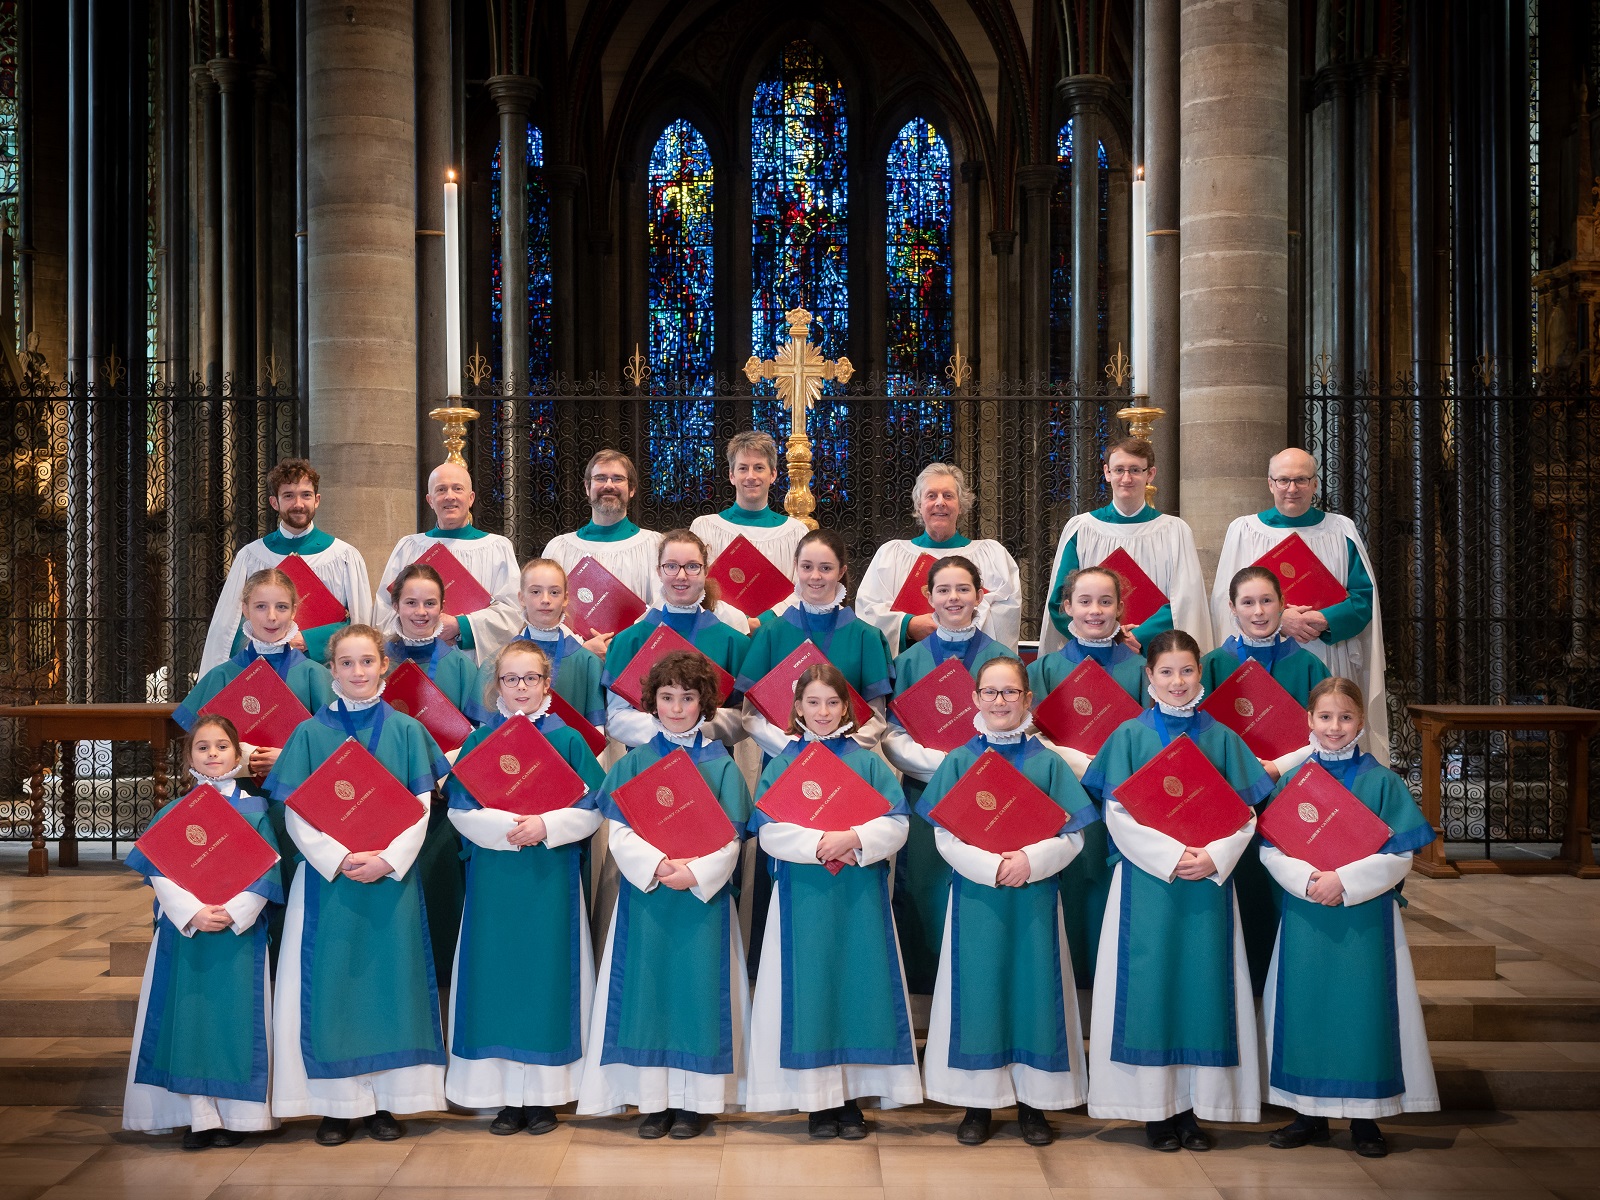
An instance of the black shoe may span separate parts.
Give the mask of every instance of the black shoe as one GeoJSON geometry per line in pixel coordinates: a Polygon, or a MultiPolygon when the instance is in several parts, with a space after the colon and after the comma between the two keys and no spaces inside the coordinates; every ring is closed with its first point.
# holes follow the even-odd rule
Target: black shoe
{"type": "Polygon", "coordinates": [[[1029,1146],[1049,1146],[1053,1141],[1053,1130],[1044,1112],[1029,1105],[1018,1103],[1018,1120],[1024,1140],[1029,1146]]]}
{"type": "Polygon", "coordinates": [[[1180,1141],[1173,1121],[1169,1119],[1160,1121],[1146,1121],[1147,1143],[1151,1149],[1164,1152],[1177,1152],[1180,1148],[1180,1141]]]}
{"type": "Polygon", "coordinates": [[[504,1106],[489,1125],[489,1133],[499,1136],[509,1136],[521,1131],[528,1123],[526,1110],[520,1106],[504,1106]]]}
{"type": "Polygon", "coordinates": [[[1355,1150],[1361,1157],[1376,1158],[1385,1157],[1389,1151],[1386,1139],[1375,1122],[1370,1119],[1352,1119],[1350,1127],[1355,1150]]]}
{"type": "Polygon", "coordinates": [[[969,1107],[956,1132],[956,1138],[959,1144],[973,1146],[982,1144],[990,1138],[992,1113],[990,1109],[969,1107]]]}
{"type": "Polygon", "coordinates": [[[857,1102],[851,1099],[838,1111],[838,1136],[845,1140],[860,1140],[867,1137],[869,1131],[864,1115],[857,1102]]]}
{"type": "Polygon", "coordinates": [[[661,1138],[666,1135],[673,1121],[673,1110],[668,1109],[646,1115],[639,1128],[638,1135],[641,1139],[654,1140],[661,1138]]]}
{"type": "Polygon", "coordinates": [[[317,1144],[325,1146],[336,1146],[344,1144],[350,1139],[352,1122],[348,1119],[329,1117],[324,1117],[320,1123],[315,1136],[317,1144]]]}
{"type": "Polygon", "coordinates": [[[526,1132],[531,1135],[542,1135],[554,1131],[559,1125],[553,1108],[546,1106],[530,1106],[524,1109],[527,1118],[526,1132]]]}
{"type": "Polygon", "coordinates": [[[810,1113],[808,1117],[808,1134],[813,1139],[830,1139],[839,1137],[841,1132],[839,1113],[839,1109],[829,1109],[810,1113]]]}
{"type": "Polygon", "coordinates": [[[1174,1118],[1175,1127],[1181,1147],[1192,1152],[1203,1152],[1211,1150],[1214,1145],[1214,1139],[1210,1134],[1201,1129],[1192,1110],[1187,1110],[1174,1118]]]}
{"type": "Polygon", "coordinates": [[[701,1132],[701,1123],[700,1114],[692,1110],[677,1110],[669,1131],[669,1136],[676,1140],[687,1140],[698,1136],[701,1132]]]}
{"type": "Polygon", "coordinates": [[[215,1147],[224,1148],[236,1147],[244,1141],[246,1134],[242,1131],[235,1131],[222,1128],[218,1128],[211,1131],[211,1145],[215,1147]]]}
{"type": "Polygon", "coordinates": [[[1273,1148],[1286,1149],[1300,1148],[1313,1142],[1326,1143],[1331,1138],[1327,1119],[1297,1114],[1295,1120],[1288,1125],[1273,1131],[1268,1142],[1273,1148]]]}
{"type": "Polygon", "coordinates": [[[397,1140],[404,1136],[404,1128],[387,1110],[379,1110],[363,1119],[369,1135],[375,1140],[385,1142],[397,1140]]]}
{"type": "Polygon", "coordinates": [[[182,1148],[187,1151],[196,1151],[210,1148],[213,1143],[213,1130],[198,1131],[191,1129],[185,1132],[182,1141],[182,1148]]]}

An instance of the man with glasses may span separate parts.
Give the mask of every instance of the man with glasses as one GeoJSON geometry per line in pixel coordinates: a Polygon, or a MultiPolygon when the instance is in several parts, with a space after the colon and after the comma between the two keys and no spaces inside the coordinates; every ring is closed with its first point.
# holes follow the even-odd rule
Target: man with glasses
{"type": "Polygon", "coordinates": [[[1066,608],[1066,580],[1077,569],[1097,565],[1122,548],[1166,598],[1167,602],[1133,628],[1123,627],[1135,651],[1160,632],[1177,627],[1193,635],[1203,654],[1212,648],[1211,622],[1202,575],[1192,530],[1183,520],[1146,504],[1146,487],[1156,475],[1154,448],[1148,440],[1129,437],[1108,446],[1103,469],[1113,502],[1101,508],[1073,516],[1062,531],[1056,551],[1047,610],[1039,632],[1040,657],[1062,647],[1072,635],[1066,608]]]}
{"type": "Polygon", "coordinates": [[[1313,507],[1318,487],[1317,461],[1303,450],[1289,447],[1270,459],[1267,480],[1274,506],[1259,513],[1236,518],[1228,528],[1218,565],[1210,604],[1217,643],[1236,632],[1229,604],[1229,584],[1235,572],[1257,561],[1292,533],[1296,533],[1349,594],[1345,600],[1319,611],[1305,606],[1286,606],[1280,630],[1322,660],[1333,674],[1352,679],[1364,690],[1367,721],[1362,747],[1387,766],[1389,753],[1384,650],[1371,561],[1360,533],[1349,518],[1313,507]]]}

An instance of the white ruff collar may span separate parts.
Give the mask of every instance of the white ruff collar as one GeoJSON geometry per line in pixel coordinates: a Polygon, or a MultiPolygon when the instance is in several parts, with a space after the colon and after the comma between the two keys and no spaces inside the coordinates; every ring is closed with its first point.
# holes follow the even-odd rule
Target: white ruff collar
{"type": "Polygon", "coordinates": [[[1357,733],[1345,747],[1339,750],[1329,750],[1325,748],[1314,731],[1309,734],[1308,742],[1314,754],[1326,761],[1345,761],[1355,757],[1359,751],[1358,742],[1363,730],[1357,733]]]}
{"type": "Polygon", "coordinates": [[[677,615],[688,615],[697,614],[705,610],[700,601],[688,606],[675,605],[669,602],[663,602],[662,607],[664,611],[677,615]]]}
{"type": "Polygon", "coordinates": [[[964,643],[974,639],[979,629],[975,622],[961,629],[952,629],[938,622],[936,617],[936,628],[935,635],[942,640],[952,643],[964,643]]]}
{"type": "Polygon", "coordinates": [[[433,632],[423,638],[413,638],[406,636],[402,631],[401,640],[406,647],[415,648],[430,646],[437,640],[441,623],[435,625],[433,632]]]}
{"type": "Polygon", "coordinates": [[[802,722],[802,740],[807,743],[833,740],[847,736],[854,727],[854,721],[847,720],[833,732],[826,735],[818,735],[802,722]]]}
{"type": "Polygon", "coordinates": [[[536,709],[525,712],[520,712],[507,709],[503,697],[496,697],[496,703],[497,711],[504,717],[508,719],[518,716],[526,717],[531,720],[536,720],[544,716],[549,711],[551,704],[551,696],[548,691],[543,701],[536,709]]]}
{"type": "Polygon", "coordinates": [[[1032,715],[1028,714],[1017,728],[1006,732],[996,732],[989,727],[982,712],[974,712],[972,722],[976,732],[995,744],[1015,744],[1021,742],[1029,735],[1033,728],[1032,715]]]}
{"type": "Polygon", "coordinates": [[[692,727],[683,733],[675,733],[669,730],[660,722],[659,717],[652,717],[658,732],[672,744],[686,748],[692,748],[700,737],[706,723],[703,717],[692,727]]]}
{"type": "Polygon", "coordinates": [[[290,643],[300,632],[297,624],[292,622],[284,635],[279,641],[269,642],[256,638],[252,631],[248,637],[249,643],[254,648],[258,655],[266,656],[278,653],[288,648],[290,643]]]}
{"type": "Polygon", "coordinates": [[[198,784],[212,786],[225,796],[231,797],[237,793],[239,789],[237,779],[230,775],[215,777],[206,774],[191,766],[188,771],[198,784]]]}
{"type": "Polygon", "coordinates": [[[1202,686],[1194,700],[1183,706],[1173,706],[1159,699],[1152,685],[1147,685],[1147,691],[1151,698],[1156,701],[1157,706],[1164,715],[1178,717],[1192,717],[1205,696],[1205,690],[1202,686]]]}
{"type": "Polygon", "coordinates": [[[838,585],[835,597],[831,603],[819,606],[811,604],[803,599],[797,583],[795,593],[797,601],[803,610],[814,615],[823,615],[837,610],[843,605],[847,590],[843,584],[838,585]]]}
{"type": "Polygon", "coordinates": [[[342,691],[337,681],[331,681],[331,688],[338,701],[343,707],[346,712],[360,712],[373,707],[381,701],[386,685],[386,681],[380,683],[377,691],[371,698],[363,700],[354,700],[346,696],[342,691]]]}
{"type": "Polygon", "coordinates": [[[548,630],[534,627],[530,624],[526,624],[520,636],[525,639],[540,642],[554,643],[559,641],[563,634],[568,632],[563,624],[548,630]]]}
{"type": "Polygon", "coordinates": [[[1284,639],[1283,635],[1276,631],[1266,639],[1259,639],[1253,638],[1246,634],[1236,621],[1236,625],[1239,629],[1239,637],[1242,644],[1254,648],[1268,648],[1274,646],[1284,639]]]}
{"type": "Polygon", "coordinates": [[[1098,648],[1108,648],[1115,644],[1116,637],[1116,630],[1111,636],[1104,639],[1092,639],[1084,636],[1078,630],[1075,622],[1069,622],[1069,630],[1074,638],[1082,645],[1098,648]]]}

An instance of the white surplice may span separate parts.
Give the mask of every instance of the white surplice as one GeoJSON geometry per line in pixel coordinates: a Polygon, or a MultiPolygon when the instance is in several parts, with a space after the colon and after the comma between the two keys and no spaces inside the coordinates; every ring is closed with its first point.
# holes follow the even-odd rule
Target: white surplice
{"type": "Polygon", "coordinates": [[[909,646],[900,639],[903,614],[894,612],[891,606],[918,559],[925,553],[937,559],[954,555],[967,558],[979,569],[984,591],[973,621],[989,636],[1015,653],[1020,634],[1021,592],[1019,568],[1009,551],[1000,542],[990,539],[974,540],[964,547],[944,549],[924,548],[907,539],[894,539],[880,546],[860,580],[853,606],[857,615],[880,629],[888,642],[891,661],[909,646]]]}

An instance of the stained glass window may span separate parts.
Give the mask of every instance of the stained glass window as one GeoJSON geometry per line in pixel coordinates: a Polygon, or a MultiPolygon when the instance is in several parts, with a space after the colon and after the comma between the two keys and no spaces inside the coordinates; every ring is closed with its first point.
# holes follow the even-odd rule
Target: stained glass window
{"type": "MultiPolygon", "coordinates": [[[[17,85],[20,49],[18,3],[14,0],[4,0],[0,5],[0,215],[13,241],[11,269],[13,283],[12,310],[16,323],[21,321],[20,304],[21,261],[16,252],[18,241],[19,196],[21,179],[19,128],[19,102],[17,85]]],[[[19,351],[22,347],[19,328],[15,324],[2,332],[19,351]]]]}
{"type": "Polygon", "coordinates": [[[890,393],[903,387],[909,376],[936,375],[952,351],[951,157],[944,139],[927,120],[916,118],[904,124],[889,150],[886,163],[887,195],[887,361],[890,393]]]}
{"type": "Polygon", "coordinates": [[[1104,143],[1098,143],[1098,178],[1097,297],[1098,356],[1094,364],[1075,364],[1072,360],[1072,285],[1074,273],[1072,223],[1073,195],[1072,168],[1072,122],[1069,118],[1058,131],[1058,163],[1061,169],[1059,182],[1051,201],[1050,375],[1052,382],[1075,378],[1086,388],[1100,381],[1099,367],[1109,356],[1107,345],[1109,330],[1107,209],[1109,198],[1109,169],[1104,143]]]}
{"type": "MultiPolygon", "coordinates": [[[[547,378],[551,370],[551,282],[548,193],[542,177],[543,155],[541,130],[529,125],[526,151],[525,182],[528,227],[526,277],[529,308],[528,340],[529,348],[528,377],[537,380],[547,378]]],[[[502,293],[501,230],[502,146],[497,140],[491,164],[491,305],[491,363],[497,380],[503,369],[502,334],[502,293]]]]}

